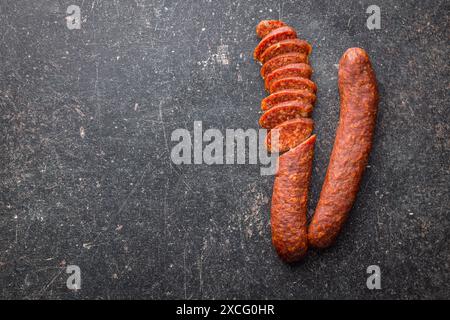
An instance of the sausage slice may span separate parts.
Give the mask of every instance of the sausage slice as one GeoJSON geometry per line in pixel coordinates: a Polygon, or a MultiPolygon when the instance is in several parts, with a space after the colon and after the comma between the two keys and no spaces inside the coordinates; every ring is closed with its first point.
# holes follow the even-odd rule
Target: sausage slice
{"type": "Polygon", "coordinates": [[[297,38],[297,34],[295,30],[288,26],[283,26],[272,31],[262,39],[255,49],[254,52],[254,59],[261,61],[260,55],[270,46],[276,43],[286,39],[293,39],[297,38]]]}
{"type": "Polygon", "coordinates": [[[296,77],[285,77],[287,78],[282,78],[272,82],[272,83],[269,90],[271,94],[282,90],[291,89],[299,89],[308,91],[314,94],[317,90],[317,85],[312,81],[306,78],[296,77]]]}
{"type": "Polygon", "coordinates": [[[261,109],[265,111],[280,103],[293,100],[300,101],[309,104],[314,104],[316,98],[315,94],[311,93],[312,92],[306,90],[288,89],[289,90],[284,90],[273,93],[268,96],[261,101],[261,109]]]}
{"type": "Polygon", "coordinates": [[[295,147],[301,143],[308,138],[311,134],[313,130],[314,126],[314,121],[309,118],[299,118],[286,121],[277,126],[273,129],[269,131],[266,137],[265,141],[267,149],[271,152],[277,152],[281,153],[289,150],[295,147]],[[272,143],[272,136],[276,134],[278,135],[278,142],[274,141],[272,143]]]}
{"type": "Polygon", "coordinates": [[[341,229],[355,200],[364,171],[367,164],[371,148],[376,119],[378,100],[378,94],[376,78],[367,53],[361,48],[349,48],[340,59],[338,75],[338,84],[340,96],[340,117],[335,140],[326,175],[317,206],[311,223],[309,227],[309,241],[314,247],[323,248],[330,246],[335,240],[341,229]]]}
{"type": "Polygon", "coordinates": [[[278,68],[269,73],[265,78],[265,89],[269,90],[271,83],[281,78],[292,77],[299,77],[306,78],[310,79],[312,75],[313,71],[310,65],[303,63],[292,63],[294,64],[289,64],[278,68]]]}
{"type": "Polygon", "coordinates": [[[292,64],[308,63],[308,56],[303,53],[294,52],[290,52],[292,53],[287,53],[273,58],[266,62],[262,67],[260,71],[262,78],[265,78],[269,74],[275,70],[284,66],[292,64]]]}
{"type": "Polygon", "coordinates": [[[257,25],[256,29],[256,33],[259,38],[263,38],[264,37],[272,31],[276,29],[287,25],[283,22],[278,20],[263,20],[257,25]]]}
{"type": "Polygon", "coordinates": [[[304,40],[298,39],[286,39],[288,40],[283,40],[268,47],[261,55],[260,59],[262,63],[264,63],[272,58],[281,54],[292,52],[299,52],[308,55],[312,52],[312,48],[310,44],[304,40]]]}
{"type": "Polygon", "coordinates": [[[267,129],[272,129],[284,122],[292,119],[301,118],[305,118],[310,117],[313,109],[312,105],[298,101],[288,101],[277,105],[268,110],[260,117],[259,122],[260,126],[267,129]]]}
{"type": "Polygon", "coordinates": [[[279,256],[286,262],[294,262],[300,260],[305,256],[308,247],[307,230],[307,208],[309,188],[311,178],[314,147],[316,136],[314,135],[301,144],[280,156],[278,160],[278,169],[275,178],[273,190],[271,209],[271,220],[272,242],[279,256]]]}

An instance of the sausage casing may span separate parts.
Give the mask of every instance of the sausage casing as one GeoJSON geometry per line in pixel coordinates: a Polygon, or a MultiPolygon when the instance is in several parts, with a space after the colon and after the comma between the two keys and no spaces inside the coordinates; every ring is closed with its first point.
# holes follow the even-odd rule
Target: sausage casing
{"type": "Polygon", "coordinates": [[[315,247],[324,248],[331,245],[339,233],[355,200],[364,170],[367,164],[371,148],[376,119],[378,100],[378,94],[376,80],[368,55],[362,48],[350,48],[344,54],[339,62],[338,82],[340,97],[340,118],[327,172],[316,209],[308,231],[308,236],[310,244],[315,247]]]}

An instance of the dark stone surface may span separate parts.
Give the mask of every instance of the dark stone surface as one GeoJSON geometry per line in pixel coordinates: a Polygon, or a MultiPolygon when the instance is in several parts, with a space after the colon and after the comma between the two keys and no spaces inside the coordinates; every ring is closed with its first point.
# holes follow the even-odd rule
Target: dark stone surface
{"type": "Polygon", "coordinates": [[[410,1],[395,5],[390,1],[241,1],[32,1],[1,0],[0,5],[0,111],[1,115],[0,236],[0,298],[241,298],[449,298],[449,153],[449,6],[447,1],[410,1]],[[351,216],[335,247],[320,253],[312,251],[302,265],[288,266],[279,261],[270,244],[269,207],[273,177],[261,177],[258,165],[172,165],[170,133],[177,128],[193,129],[194,120],[203,120],[203,128],[257,128],[260,100],[266,94],[251,52],[257,43],[253,27],[263,18],[280,18],[292,26],[315,47],[311,59],[319,92],[314,117],[318,134],[310,206],[312,214],[324,176],[338,121],[337,62],[347,47],[363,46],[371,56],[379,82],[381,101],[373,153],[351,216]],[[66,288],[65,264],[79,265],[82,272],[82,289],[75,293],[66,288]],[[81,5],[82,30],[69,30],[65,23],[66,9],[69,4],[81,5]],[[371,291],[366,288],[366,267],[379,264],[382,274],[382,289],[371,291]],[[381,30],[366,29],[366,8],[373,3],[381,6],[381,30]]]}

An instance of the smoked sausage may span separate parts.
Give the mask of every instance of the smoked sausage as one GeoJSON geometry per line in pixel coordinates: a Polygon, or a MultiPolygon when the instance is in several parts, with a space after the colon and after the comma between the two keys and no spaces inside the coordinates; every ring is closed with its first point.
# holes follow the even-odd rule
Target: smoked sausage
{"type": "Polygon", "coordinates": [[[277,56],[264,63],[260,71],[261,75],[263,79],[272,72],[277,69],[288,65],[301,63],[305,64],[308,63],[308,57],[306,54],[297,52],[292,52],[277,56]]]}
{"type": "Polygon", "coordinates": [[[294,100],[292,101],[288,101],[277,105],[268,110],[260,117],[259,122],[260,126],[267,129],[272,129],[285,121],[297,118],[301,118],[310,117],[313,109],[313,105],[298,101],[294,100]]]}
{"type": "Polygon", "coordinates": [[[269,89],[269,93],[274,93],[283,90],[292,89],[296,89],[305,90],[310,92],[314,94],[317,90],[316,84],[312,81],[306,78],[296,77],[285,77],[287,78],[282,78],[272,82],[269,89]]]}
{"type": "Polygon", "coordinates": [[[261,61],[261,54],[270,46],[283,40],[289,39],[293,39],[297,38],[297,34],[295,30],[288,26],[283,26],[272,31],[263,38],[257,46],[254,51],[254,59],[261,61]]]}
{"type": "Polygon", "coordinates": [[[301,143],[308,138],[311,134],[313,130],[314,126],[314,121],[309,118],[299,118],[286,121],[277,126],[273,129],[268,132],[266,138],[265,142],[267,149],[271,152],[276,152],[281,153],[289,150],[295,147],[301,143]],[[272,142],[272,137],[276,132],[278,135],[278,142],[272,142]]]}
{"type": "Polygon", "coordinates": [[[287,25],[283,22],[278,20],[263,20],[257,25],[256,29],[256,33],[259,38],[263,38],[264,37],[272,31],[276,29],[287,25]]]}
{"type": "Polygon", "coordinates": [[[272,82],[274,82],[279,79],[289,77],[300,77],[310,79],[312,75],[313,71],[310,65],[303,63],[293,63],[278,68],[269,73],[265,78],[265,89],[269,90],[272,82]]]}
{"type": "Polygon", "coordinates": [[[292,52],[299,52],[308,55],[312,52],[312,48],[310,44],[304,40],[298,39],[287,39],[276,43],[270,46],[261,54],[260,61],[264,63],[272,58],[281,54],[292,52]]]}
{"type": "Polygon", "coordinates": [[[367,53],[362,48],[349,48],[340,59],[338,75],[338,84],[340,96],[340,117],[333,148],[324,182],[315,212],[308,230],[309,243],[314,247],[323,248],[330,246],[335,240],[341,229],[355,200],[364,170],[367,164],[372,144],[377,112],[378,96],[376,78],[367,53]]]}
{"type": "Polygon", "coordinates": [[[314,147],[316,136],[314,135],[301,144],[280,156],[278,159],[278,169],[275,178],[273,190],[271,209],[271,218],[272,242],[279,256],[286,262],[294,262],[299,260],[305,256],[308,247],[307,234],[307,207],[309,188],[311,177],[314,147]]]}
{"type": "Polygon", "coordinates": [[[287,89],[273,93],[266,97],[261,101],[261,108],[263,111],[267,110],[280,103],[293,100],[304,102],[310,104],[314,104],[316,99],[316,95],[307,90],[293,89],[287,89]]]}

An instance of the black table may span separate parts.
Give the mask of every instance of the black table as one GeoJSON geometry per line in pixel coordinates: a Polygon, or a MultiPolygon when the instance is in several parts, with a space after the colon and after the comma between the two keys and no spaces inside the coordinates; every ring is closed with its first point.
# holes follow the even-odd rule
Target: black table
{"type": "Polygon", "coordinates": [[[233,298],[449,298],[449,150],[449,4],[445,1],[410,1],[394,5],[392,1],[158,1],[32,1],[1,0],[0,7],[0,112],[1,116],[0,235],[0,298],[204,298],[208,299],[233,298]],[[258,128],[259,102],[265,95],[258,65],[251,56],[258,41],[253,31],[258,21],[268,18],[283,19],[314,46],[310,59],[319,92],[313,116],[318,136],[312,180],[309,215],[313,213],[324,177],[339,117],[339,97],[337,89],[337,63],[344,50],[355,45],[368,50],[378,77],[381,99],[374,147],[354,209],[336,245],[323,252],[311,251],[303,263],[291,266],[281,263],[271,246],[269,216],[273,176],[260,176],[260,165],[176,165],[170,159],[172,131],[181,128],[193,131],[194,121],[202,121],[203,129],[258,128]],[[66,287],[68,264],[81,268],[82,288],[74,293],[66,287]],[[381,8],[381,30],[368,30],[366,8],[373,3],[381,8]],[[381,290],[368,290],[366,267],[377,264],[381,270],[381,290]],[[66,27],[67,6],[81,6],[81,30],[66,27]]]}

